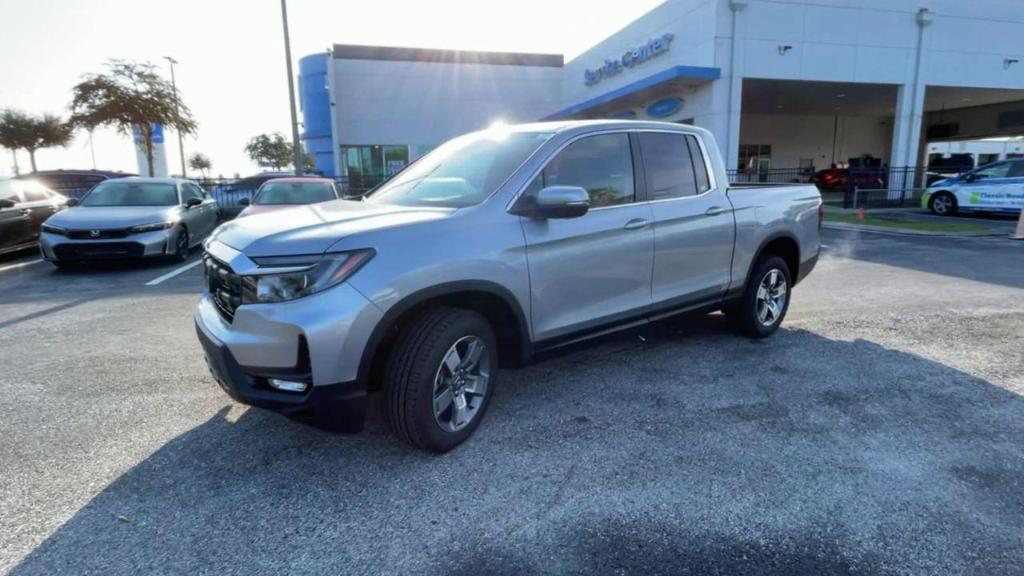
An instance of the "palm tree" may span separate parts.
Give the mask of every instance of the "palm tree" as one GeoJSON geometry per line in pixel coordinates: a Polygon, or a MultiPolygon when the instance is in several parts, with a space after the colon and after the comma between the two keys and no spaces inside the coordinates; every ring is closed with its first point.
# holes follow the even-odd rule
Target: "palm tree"
{"type": "Polygon", "coordinates": [[[191,169],[200,171],[205,179],[207,178],[207,170],[211,169],[211,162],[207,156],[201,153],[197,152],[189,156],[188,164],[191,169]]]}
{"type": "Polygon", "coordinates": [[[32,171],[37,171],[35,152],[40,149],[57,146],[66,146],[71,142],[73,135],[73,127],[70,123],[66,123],[58,116],[50,114],[45,114],[41,116],[34,116],[21,112],[7,109],[0,113],[0,145],[11,150],[24,149],[29,153],[32,171]]]}
{"type": "Polygon", "coordinates": [[[107,73],[87,75],[84,80],[73,88],[72,113],[72,122],[91,130],[98,126],[112,126],[124,134],[132,134],[136,128],[141,136],[140,146],[146,154],[149,173],[153,174],[153,140],[154,124],[160,124],[172,128],[183,134],[195,134],[197,124],[171,84],[157,74],[152,64],[118,60],[110,60],[107,73]]]}

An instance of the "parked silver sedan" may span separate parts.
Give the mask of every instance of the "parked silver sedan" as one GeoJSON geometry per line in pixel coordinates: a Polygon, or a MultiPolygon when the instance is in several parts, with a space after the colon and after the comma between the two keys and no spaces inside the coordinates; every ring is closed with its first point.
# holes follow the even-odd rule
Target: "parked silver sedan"
{"type": "Polygon", "coordinates": [[[167,257],[176,261],[185,261],[190,249],[199,244],[217,226],[218,214],[216,202],[196,183],[183,179],[134,177],[104,181],[91,190],[81,201],[69,200],[69,208],[56,214],[43,223],[40,241],[42,256],[58,267],[85,260],[133,259],[151,257],[167,257]]]}

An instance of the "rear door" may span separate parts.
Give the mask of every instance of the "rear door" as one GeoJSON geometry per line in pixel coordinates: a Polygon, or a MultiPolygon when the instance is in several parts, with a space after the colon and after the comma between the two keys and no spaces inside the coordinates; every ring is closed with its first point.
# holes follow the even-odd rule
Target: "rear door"
{"type": "Polygon", "coordinates": [[[705,303],[722,296],[730,283],[735,227],[731,204],[726,196],[726,183],[715,182],[711,163],[707,161],[707,151],[696,135],[664,131],[639,132],[639,142],[645,169],[646,185],[654,219],[654,254],[652,296],[655,309],[684,305],[705,303]]]}
{"type": "Polygon", "coordinates": [[[569,144],[552,159],[529,187],[527,194],[535,193],[545,186],[560,185],[580,186],[589,192],[591,204],[589,212],[581,217],[566,219],[521,219],[526,242],[531,290],[531,317],[536,341],[565,338],[576,332],[631,319],[642,314],[650,304],[653,240],[651,207],[643,200],[637,184],[632,145],[628,133],[617,132],[585,136],[569,144]]]}

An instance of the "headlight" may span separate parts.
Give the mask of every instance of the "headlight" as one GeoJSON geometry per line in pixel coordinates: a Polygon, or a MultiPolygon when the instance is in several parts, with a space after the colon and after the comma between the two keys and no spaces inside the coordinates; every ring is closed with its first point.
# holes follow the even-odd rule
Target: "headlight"
{"type": "Polygon", "coordinates": [[[44,223],[41,228],[45,232],[64,236],[68,231],[64,228],[44,223]]]}
{"type": "Polygon", "coordinates": [[[311,256],[256,258],[252,259],[262,268],[255,272],[242,277],[242,304],[277,302],[292,300],[323,291],[346,280],[374,255],[374,251],[369,249],[350,252],[311,256]]]}
{"type": "Polygon", "coordinates": [[[131,233],[141,233],[154,231],[168,229],[174,226],[177,222],[171,221],[161,222],[156,223],[139,225],[131,227],[127,230],[131,233]]]}

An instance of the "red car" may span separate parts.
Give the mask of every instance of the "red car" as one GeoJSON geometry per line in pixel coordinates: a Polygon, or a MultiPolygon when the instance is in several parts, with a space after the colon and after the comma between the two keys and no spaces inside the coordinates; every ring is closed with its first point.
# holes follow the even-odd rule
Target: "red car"
{"type": "Polygon", "coordinates": [[[238,216],[239,218],[282,209],[293,206],[318,203],[341,198],[333,180],[327,178],[313,177],[287,177],[269,180],[260,186],[251,200],[244,197],[239,203],[245,207],[238,216]]]}
{"type": "MultiPolygon", "coordinates": [[[[845,191],[848,187],[850,177],[848,168],[829,168],[817,172],[814,176],[814,183],[821,191],[845,191]]],[[[885,189],[885,182],[880,169],[859,169],[854,171],[853,182],[855,187],[863,189],[885,189]]]]}

